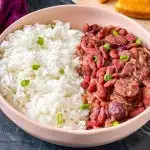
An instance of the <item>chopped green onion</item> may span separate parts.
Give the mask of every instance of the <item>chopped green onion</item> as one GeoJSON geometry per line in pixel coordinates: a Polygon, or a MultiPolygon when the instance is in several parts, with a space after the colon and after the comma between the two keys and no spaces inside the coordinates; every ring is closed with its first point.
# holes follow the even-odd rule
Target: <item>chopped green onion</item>
{"type": "Polygon", "coordinates": [[[80,107],[80,109],[89,109],[90,108],[90,104],[82,104],[80,107]]]}
{"type": "Polygon", "coordinates": [[[128,61],[129,60],[129,56],[127,55],[121,55],[120,58],[121,61],[128,61]]]}
{"type": "Polygon", "coordinates": [[[22,86],[25,87],[29,85],[30,80],[22,80],[21,83],[22,86]]]}
{"type": "Polygon", "coordinates": [[[114,36],[118,36],[119,34],[117,31],[113,30],[112,32],[114,36]]]}
{"type": "Polygon", "coordinates": [[[109,51],[110,49],[110,45],[108,44],[104,44],[104,47],[106,51],[109,51]]]}
{"type": "Polygon", "coordinates": [[[38,37],[37,44],[42,45],[44,44],[44,38],[42,37],[38,37]]]}
{"type": "Polygon", "coordinates": [[[112,79],[112,76],[109,74],[105,74],[104,79],[104,81],[108,81],[112,79]]]}
{"type": "Polygon", "coordinates": [[[114,126],[120,125],[119,124],[119,122],[117,121],[115,121],[111,124],[114,126]]]}
{"type": "Polygon", "coordinates": [[[142,40],[140,39],[136,39],[136,42],[134,42],[138,45],[142,45],[142,40]]]}
{"type": "Polygon", "coordinates": [[[58,113],[57,116],[57,122],[58,124],[62,124],[64,122],[63,115],[62,113],[58,113]]]}
{"type": "Polygon", "coordinates": [[[64,74],[64,68],[60,68],[59,72],[60,74],[64,74]]]}
{"type": "Polygon", "coordinates": [[[32,66],[33,71],[34,70],[38,70],[40,66],[39,64],[35,64],[33,65],[32,66]]]}
{"type": "Polygon", "coordinates": [[[97,62],[97,56],[93,56],[94,63],[95,62],[97,62]]]}

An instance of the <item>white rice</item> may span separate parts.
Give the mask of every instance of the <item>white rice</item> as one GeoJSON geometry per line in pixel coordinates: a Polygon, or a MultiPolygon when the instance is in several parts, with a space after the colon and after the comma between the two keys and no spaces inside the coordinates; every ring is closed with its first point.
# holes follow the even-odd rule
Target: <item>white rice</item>
{"type": "Polygon", "coordinates": [[[80,41],[82,34],[79,30],[70,30],[70,23],[63,23],[58,20],[54,29],[53,29],[46,25],[35,24],[34,26],[29,25],[25,26],[23,30],[18,30],[8,35],[7,39],[0,44],[0,50],[5,52],[4,53],[3,57],[0,61],[0,91],[7,100],[10,103],[17,109],[34,120],[36,120],[43,124],[45,124],[56,127],[71,129],[86,129],[86,119],[88,114],[88,110],[84,110],[78,109],[82,103],[81,96],[83,93],[83,89],[79,86],[82,80],[74,70],[77,65],[79,65],[79,61],[78,58],[74,58],[73,56],[75,49],[76,44],[80,41]],[[57,114],[62,112],[64,121],[62,124],[58,124],[57,119],[57,114]],[[20,84],[22,80],[31,80],[28,86],[24,87],[20,84]],[[44,38],[44,45],[38,45],[37,40],[39,36],[44,38]],[[33,64],[40,64],[40,68],[37,70],[33,70],[32,67],[33,64]],[[61,68],[65,69],[64,70],[64,74],[59,73],[61,68]]]}

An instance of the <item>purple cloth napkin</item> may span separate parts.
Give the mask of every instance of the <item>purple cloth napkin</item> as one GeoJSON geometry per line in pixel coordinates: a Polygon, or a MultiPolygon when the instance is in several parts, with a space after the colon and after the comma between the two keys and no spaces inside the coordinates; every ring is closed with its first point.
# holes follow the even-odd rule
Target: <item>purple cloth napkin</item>
{"type": "Polygon", "coordinates": [[[27,0],[0,0],[0,33],[12,23],[16,20],[28,13],[28,9],[27,0]]]}

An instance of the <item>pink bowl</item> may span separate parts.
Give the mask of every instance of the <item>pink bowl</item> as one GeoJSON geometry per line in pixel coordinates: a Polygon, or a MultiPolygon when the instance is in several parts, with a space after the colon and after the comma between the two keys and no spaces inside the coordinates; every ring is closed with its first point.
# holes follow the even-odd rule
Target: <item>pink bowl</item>
{"type": "MultiPolygon", "coordinates": [[[[150,120],[150,107],[142,113],[136,117],[130,120],[123,123],[116,127],[112,127],[101,129],[90,130],[84,131],[75,131],[71,130],[59,129],[47,126],[42,125],[32,120],[25,116],[9,105],[7,101],[0,95],[0,107],[3,112],[16,124],[24,130],[30,134],[34,136],[49,142],[54,143],[61,145],[77,147],[90,147],[110,143],[121,139],[129,135],[137,130],[143,126],[147,122],[150,120]]],[[[111,24],[123,27],[137,36],[141,37],[146,45],[150,48],[150,34],[143,28],[134,21],[118,13],[109,11],[103,8],[98,8],[85,6],[68,5],[62,6],[52,7],[40,10],[27,15],[14,23],[3,32],[0,36],[0,41],[4,40],[7,34],[12,32],[17,29],[21,28],[25,25],[38,23],[47,24],[52,22],[52,20],[57,20],[66,21],[71,23],[72,28],[82,29],[83,25],[86,23],[92,24],[94,23],[99,24],[103,26],[111,24]]]]}

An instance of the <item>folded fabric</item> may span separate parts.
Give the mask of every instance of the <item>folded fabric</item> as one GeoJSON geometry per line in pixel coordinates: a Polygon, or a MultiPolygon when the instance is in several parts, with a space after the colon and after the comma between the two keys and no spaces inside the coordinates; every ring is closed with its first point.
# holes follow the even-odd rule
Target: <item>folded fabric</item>
{"type": "Polygon", "coordinates": [[[12,23],[16,20],[25,15],[26,13],[27,15],[28,9],[27,0],[0,0],[0,33],[12,23]]]}

